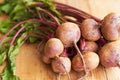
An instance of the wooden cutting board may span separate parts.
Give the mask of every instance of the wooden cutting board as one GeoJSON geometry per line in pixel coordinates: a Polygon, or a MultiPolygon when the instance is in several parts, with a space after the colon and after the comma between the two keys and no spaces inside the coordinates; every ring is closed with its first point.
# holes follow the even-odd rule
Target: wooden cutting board
{"type": "MultiPolygon", "coordinates": [[[[37,45],[39,44],[25,44],[20,48],[20,52],[19,55],[16,56],[17,71],[17,75],[19,76],[21,80],[57,80],[57,74],[56,74],[53,72],[52,71],[50,65],[48,65],[44,64],[41,60],[41,56],[39,52],[37,50],[37,45]]],[[[102,19],[104,16],[111,12],[116,12],[120,13],[120,0],[54,0],[56,1],[70,5],[82,10],[91,14],[102,19]]],[[[98,67],[98,68],[90,72],[89,75],[83,80],[120,80],[120,75],[119,77],[120,71],[120,69],[118,68],[104,68],[101,66],[98,67]]],[[[72,71],[70,73],[72,80],[76,80],[80,77],[80,73],[79,73],[72,71]]],[[[63,76],[62,75],[61,80],[67,80],[67,76],[63,76]]],[[[0,72],[2,70],[3,66],[1,66],[0,68],[0,72]]]]}

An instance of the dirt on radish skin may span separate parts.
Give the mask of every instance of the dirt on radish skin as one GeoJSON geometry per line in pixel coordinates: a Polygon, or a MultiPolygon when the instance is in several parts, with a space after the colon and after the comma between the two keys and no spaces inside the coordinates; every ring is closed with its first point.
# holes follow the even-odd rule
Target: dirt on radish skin
{"type": "Polygon", "coordinates": [[[67,57],[56,57],[52,60],[51,64],[53,71],[62,75],[64,75],[68,73],[70,72],[71,68],[71,62],[69,58],[67,57]],[[66,72],[67,70],[67,73],[66,72]]]}
{"type": "Polygon", "coordinates": [[[57,28],[56,32],[56,36],[62,41],[64,46],[66,47],[70,47],[74,45],[74,42],[76,42],[80,39],[81,35],[80,29],[78,25],[74,23],[70,22],[66,22],[62,24],[57,28]]]}
{"type": "Polygon", "coordinates": [[[110,42],[104,45],[98,53],[100,58],[100,62],[103,66],[108,67],[115,67],[119,66],[120,68],[120,40],[115,41],[111,42],[110,42]]]}
{"type": "MultiPolygon", "coordinates": [[[[97,68],[97,67],[99,64],[99,56],[94,52],[93,52],[87,51],[89,52],[85,52],[84,51],[83,56],[86,66],[87,71],[90,71],[96,68],[97,68]]],[[[74,58],[72,60],[72,66],[73,70],[78,71],[76,72],[80,72],[84,70],[82,61],[81,60],[79,56],[80,55],[78,55],[74,56],[74,58]]]]}
{"type": "Polygon", "coordinates": [[[59,39],[55,38],[50,38],[46,43],[44,48],[44,52],[45,54],[44,55],[49,58],[55,58],[53,57],[58,56],[63,52],[64,48],[63,44],[62,43],[59,39]]]}

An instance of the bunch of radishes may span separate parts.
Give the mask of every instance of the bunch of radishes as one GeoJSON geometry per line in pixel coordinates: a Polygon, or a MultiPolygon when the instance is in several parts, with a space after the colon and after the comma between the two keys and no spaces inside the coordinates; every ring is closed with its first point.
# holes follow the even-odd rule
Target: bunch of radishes
{"type": "MultiPolygon", "coordinates": [[[[28,33],[28,36],[24,39],[27,40],[29,36],[30,37],[32,36],[36,38],[41,41],[41,40],[45,41],[45,44],[38,49],[41,49],[42,57],[43,62],[47,64],[51,64],[51,66],[52,70],[60,75],[67,75],[69,80],[71,80],[69,73],[72,69],[77,72],[84,72],[85,74],[78,79],[80,79],[84,78],[87,74],[90,70],[91,71],[96,68],[99,64],[100,62],[103,66],[108,67],[115,67],[119,66],[120,68],[120,46],[119,48],[120,42],[120,38],[119,40],[120,34],[120,14],[112,13],[108,14],[103,20],[101,20],[93,16],[75,8],[67,5],[56,2],[53,2],[57,5],[53,7],[51,2],[49,3],[43,0],[40,1],[42,2],[34,2],[28,5],[26,3],[25,9],[27,8],[28,12],[35,14],[34,17],[29,17],[24,20],[20,21],[19,20],[15,20],[16,22],[13,21],[8,24],[10,24],[14,23],[15,24],[5,35],[1,41],[0,39],[0,43],[3,44],[4,40],[15,30],[17,30],[16,34],[13,35],[10,39],[10,40],[4,42],[10,42],[10,51],[18,37],[26,31],[26,36],[28,33]],[[30,30],[28,26],[26,26],[30,21],[30,24],[39,23],[39,26],[38,24],[32,25],[30,25],[30,30]]],[[[12,70],[9,74],[14,75],[14,70],[12,73],[12,70]]],[[[15,67],[15,64],[14,66],[10,65],[11,68],[15,67]]],[[[8,59],[9,61],[9,58],[13,60],[9,55],[8,59]]],[[[1,47],[5,47],[2,44],[1,47]]],[[[11,53],[8,48],[8,50],[7,51],[11,53]]],[[[13,62],[10,61],[7,62],[11,62],[10,64],[13,62]]],[[[14,49],[12,54],[14,53],[14,49]]]]}
{"type": "MultiPolygon", "coordinates": [[[[57,30],[56,28],[55,36],[57,37],[53,38],[50,38],[46,43],[44,47],[44,53],[42,57],[43,61],[48,64],[49,63],[51,63],[52,68],[54,72],[64,75],[62,74],[68,74],[69,79],[70,79],[69,74],[69,73],[71,69],[71,65],[72,67],[75,71],[81,72],[79,71],[85,71],[85,73],[86,75],[88,71],[94,69],[98,66],[99,62],[99,58],[98,55],[94,52],[92,51],[96,51],[98,48],[97,44],[95,42],[89,41],[85,42],[89,45],[86,45],[84,46],[86,50],[82,51],[81,53],[80,48],[79,46],[78,48],[77,42],[79,42],[81,37],[81,30],[80,30],[81,28],[76,24],[72,22],[65,22],[58,26],[57,30]],[[71,62],[70,58],[66,55],[68,54],[72,54],[71,53],[67,53],[67,50],[66,52],[64,51],[69,49],[67,48],[73,47],[73,45],[76,50],[76,52],[74,52],[73,58],[71,62]],[[95,48],[92,48],[96,50],[89,49],[93,47],[94,47],[95,48]],[[76,54],[78,55],[75,55],[76,54]]],[[[81,45],[83,45],[82,43],[81,45]]]]}
{"type": "MultiPolygon", "coordinates": [[[[85,72],[85,74],[84,76],[90,71],[96,68],[99,64],[99,61],[103,66],[108,67],[112,67],[119,66],[120,64],[120,47],[119,49],[120,42],[119,38],[120,28],[119,30],[120,24],[120,15],[119,15],[115,13],[110,13],[112,14],[108,14],[101,22],[101,23],[96,22],[94,19],[86,19],[81,22],[83,23],[78,24],[73,22],[71,18],[69,17],[67,18],[71,19],[71,22],[69,21],[63,23],[59,25],[55,32],[55,37],[53,38],[51,38],[45,43],[42,56],[42,60],[47,64],[51,64],[51,66],[54,72],[55,72],[62,75],[68,75],[68,79],[70,80],[69,72],[71,71],[71,66],[72,68],[72,69],[78,72],[85,72]]],[[[82,76],[80,79],[81,79],[84,77],[82,76]]]]}

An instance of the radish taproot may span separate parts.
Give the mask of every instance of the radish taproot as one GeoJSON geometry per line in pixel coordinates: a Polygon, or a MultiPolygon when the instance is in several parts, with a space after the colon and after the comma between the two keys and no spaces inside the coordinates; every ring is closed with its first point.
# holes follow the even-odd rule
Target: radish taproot
{"type": "MultiPolygon", "coordinates": [[[[99,64],[99,57],[95,52],[87,51],[85,52],[83,52],[83,56],[86,66],[87,72],[92,70],[96,68],[99,64]]],[[[74,58],[72,60],[72,66],[73,70],[78,71],[76,72],[80,72],[84,70],[83,64],[81,58],[80,60],[79,55],[78,55],[74,56],[74,58]]]]}
{"type": "Polygon", "coordinates": [[[53,57],[58,56],[63,52],[64,48],[63,44],[62,43],[59,39],[55,38],[50,38],[46,43],[44,48],[44,52],[45,54],[44,55],[49,58],[55,58],[53,57]]]}
{"type": "Polygon", "coordinates": [[[102,47],[98,53],[100,58],[100,62],[103,66],[108,67],[118,67],[116,66],[120,67],[120,40],[118,40],[116,41],[110,42],[106,44],[102,47]]]}

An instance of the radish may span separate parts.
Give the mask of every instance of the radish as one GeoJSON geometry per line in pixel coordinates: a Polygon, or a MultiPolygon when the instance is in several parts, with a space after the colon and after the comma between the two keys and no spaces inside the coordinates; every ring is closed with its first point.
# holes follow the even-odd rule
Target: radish
{"type": "MultiPolygon", "coordinates": [[[[87,52],[83,52],[83,57],[86,65],[87,71],[87,72],[92,70],[96,68],[99,64],[99,57],[95,52],[85,51],[87,52]]],[[[72,60],[72,67],[75,71],[80,72],[84,70],[83,64],[81,58],[80,60],[79,55],[78,55],[74,56],[74,58],[72,60]]]]}
{"type": "Polygon", "coordinates": [[[58,56],[63,52],[64,48],[63,44],[62,43],[59,39],[55,38],[50,38],[46,43],[44,48],[44,52],[45,54],[44,55],[49,58],[55,58],[53,57],[58,56]]]}
{"type": "Polygon", "coordinates": [[[105,39],[109,41],[111,41],[118,40],[120,36],[120,14],[116,13],[109,13],[109,14],[105,16],[102,22],[101,27],[101,32],[105,39]]]}
{"type": "Polygon", "coordinates": [[[81,27],[81,32],[82,38],[83,36],[86,40],[93,41],[98,41],[96,40],[100,39],[101,36],[99,28],[100,27],[98,23],[99,22],[97,22],[93,19],[85,19],[81,24],[80,29],[81,27]]]}
{"type": "Polygon", "coordinates": [[[64,46],[66,47],[70,47],[74,45],[74,41],[76,43],[80,38],[81,35],[79,26],[77,24],[70,22],[66,22],[62,24],[57,28],[56,32],[56,36],[62,41],[64,46]]]}
{"type": "Polygon", "coordinates": [[[52,60],[51,64],[53,71],[61,75],[66,75],[67,73],[68,77],[68,80],[71,80],[69,73],[71,69],[71,62],[69,58],[68,57],[64,57],[60,56],[62,57],[56,57],[52,60]]]}
{"type": "Polygon", "coordinates": [[[120,40],[115,41],[111,42],[110,42],[104,45],[98,53],[99,53],[100,61],[101,64],[106,67],[118,67],[116,66],[120,67],[120,40]]]}
{"type": "Polygon", "coordinates": [[[81,34],[79,26],[77,24],[70,22],[66,22],[64,23],[63,23],[58,27],[56,31],[56,35],[63,43],[63,44],[65,47],[66,48],[74,46],[76,49],[82,61],[84,67],[85,75],[87,74],[86,71],[86,66],[82,55],[76,43],[78,42],[81,36],[81,34]]]}

